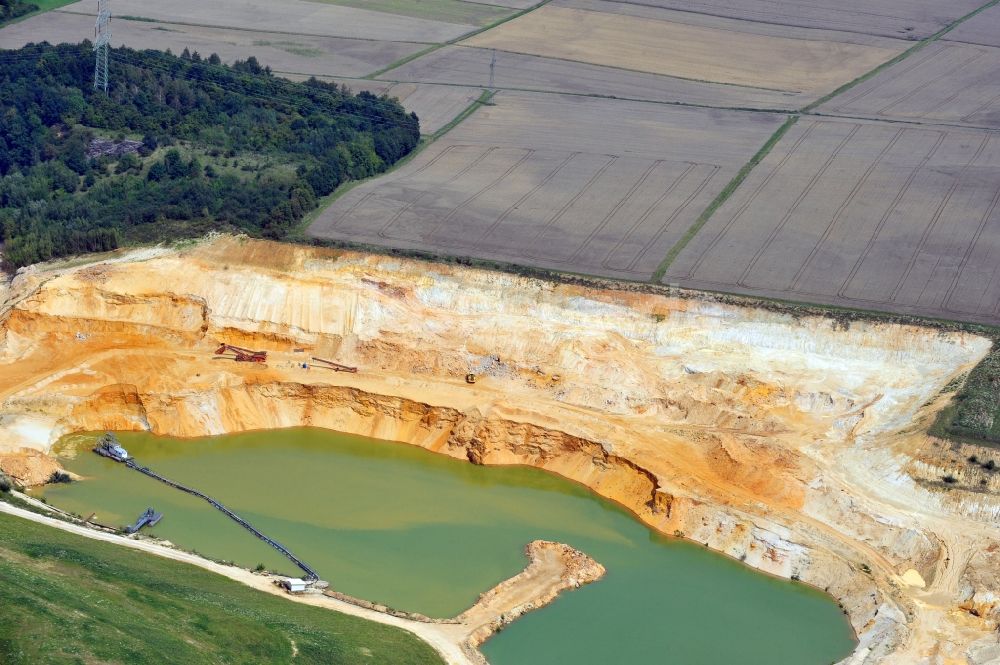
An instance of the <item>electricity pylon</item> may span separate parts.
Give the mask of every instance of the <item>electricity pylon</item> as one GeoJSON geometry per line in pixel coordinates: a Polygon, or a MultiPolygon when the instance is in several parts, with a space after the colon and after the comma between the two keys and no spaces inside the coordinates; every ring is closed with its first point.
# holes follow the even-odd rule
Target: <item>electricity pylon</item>
{"type": "Polygon", "coordinates": [[[111,37],[110,23],[111,19],[110,0],[98,0],[98,12],[95,27],[95,39],[93,48],[95,56],[94,89],[103,90],[107,95],[109,81],[108,65],[109,53],[109,45],[111,37]]]}

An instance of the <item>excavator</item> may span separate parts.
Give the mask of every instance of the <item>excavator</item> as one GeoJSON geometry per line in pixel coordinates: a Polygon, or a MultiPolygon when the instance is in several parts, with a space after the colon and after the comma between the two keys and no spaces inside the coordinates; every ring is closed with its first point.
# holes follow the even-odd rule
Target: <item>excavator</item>
{"type": "Polygon", "coordinates": [[[228,353],[234,354],[235,361],[240,362],[248,362],[265,363],[267,360],[267,351],[256,351],[223,343],[221,343],[215,353],[218,356],[222,356],[228,353]]]}

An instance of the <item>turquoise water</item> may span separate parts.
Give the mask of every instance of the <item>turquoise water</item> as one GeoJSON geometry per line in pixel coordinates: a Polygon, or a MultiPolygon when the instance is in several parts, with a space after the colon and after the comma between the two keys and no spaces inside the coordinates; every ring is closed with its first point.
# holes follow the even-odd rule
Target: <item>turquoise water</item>
{"type": "MultiPolygon", "coordinates": [[[[483,647],[493,665],[648,663],[687,665],[827,665],[849,654],[855,644],[850,626],[832,599],[805,585],[768,577],[700,546],[655,534],[622,509],[577,485],[535,469],[479,467],[404,445],[312,429],[293,429],[190,440],[159,438],[144,434],[121,434],[121,441],[141,463],[166,476],[212,495],[313,566],[334,588],[352,595],[435,616],[454,616],[475,601],[478,594],[525,567],[524,544],[537,538],[566,542],[600,561],[609,571],[600,582],[564,594],[549,607],[522,618],[483,647]]],[[[57,447],[67,468],[88,478],[84,482],[46,487],[42,493],[53,504],[116,526],[132,522],[149,505],[166,514],[152,534],[212,557],[297,575],[295,566],[204,502],[89,452],[96,436],[71,436],[57,447]]]]}

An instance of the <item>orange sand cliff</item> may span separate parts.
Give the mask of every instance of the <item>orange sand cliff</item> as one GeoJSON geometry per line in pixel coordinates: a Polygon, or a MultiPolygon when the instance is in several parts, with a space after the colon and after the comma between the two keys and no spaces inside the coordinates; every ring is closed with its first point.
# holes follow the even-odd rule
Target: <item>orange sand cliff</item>
{"type": "Polygon", "coordinates": [[[848,663],[988,663],[995,654],[1000,540],[1000,481],[991,477],[987,485],[942,487],[938,475],[962,460],[923,431],[945,400],[944,387],[975,365],[990,348],[985,338],[918,327],[858,322],[845,327],[832,320],[632,291],[558,285],[506,274],[219,236],[187,250],[142,250],[99,263],[28,270],[0,292],[0,468],[27,484],[44,481],[56,466],[45,454],[61,435],[81,430],[140,429],[181,437],[254,429],[309,425],[403,441],[480,464],[528,463],[576,480],[625,505],[653,528],[694,539],[770,573],[800,578],[837,596],[849,612],[861,643],[848,663]],[[269,351],[267,366],[212,358],[219,340],[269,351]],[[361,368],[356,375],[300,366],[314,354],[361,368]]]}

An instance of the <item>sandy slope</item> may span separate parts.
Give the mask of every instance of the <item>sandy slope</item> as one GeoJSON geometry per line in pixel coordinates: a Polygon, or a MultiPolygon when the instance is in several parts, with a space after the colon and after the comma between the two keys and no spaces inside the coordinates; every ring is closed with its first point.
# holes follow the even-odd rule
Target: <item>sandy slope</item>
{"type": "Polygon", "coordinates": [[[632,509],[641,520],[668,534],[681,533],[766,571],[799,578],[827,590],[845,605],[861,641],[851,663],[987,663],[996,642],[1000,507],[995,484],[944,486],[940,475],[963,472],[964,457],[922,433],[929,419],[944,402],[944,388],[984,356],[990,342],[972,335],[899,325],[837,322],[691,299],[546,283],[496,273],[221,237],[182,253],[168,252],[116,263],[21,274],[9,290],[0,355],[0,465],[7,470],[23,458],[21,446],[44,452],[63,433],[107,428],[136,429],[186,436],[305,424],[399,440],[477,463],[526,463],[573,478],[632,509]],[[266,368],[211,358],[218,339],[270,351],[266,368]],[[355,375],[300,368],[310,354],[361,367],[355,375]],[[462,380],[470,370],[480,377],[473,387],[462,380]]]}

